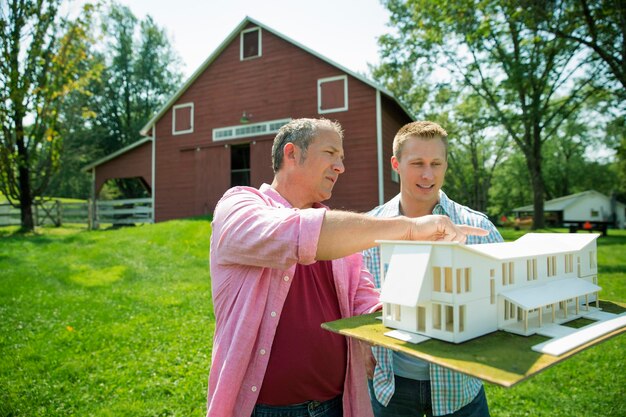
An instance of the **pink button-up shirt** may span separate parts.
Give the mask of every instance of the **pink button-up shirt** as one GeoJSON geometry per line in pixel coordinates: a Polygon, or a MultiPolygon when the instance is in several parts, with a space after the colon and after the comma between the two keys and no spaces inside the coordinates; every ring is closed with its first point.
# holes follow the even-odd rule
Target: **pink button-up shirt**
{"type": "MultiPolygon", "coordinates": [[[[320,204],[310,209],[295,209],[277,192],[264,183],[259,190],[248,187],[236,187],[226,192],[216,207],[212,224],[211,249],[210,257],[213,300],[216,320],[211,369],[209,380],[207,417],[249,417],[253,411],[265,373],[280,315],[292,281],[297,263],[310,264],[314,262],[318,241],[326,207],[320,204]]],[[[361,254],[357,254],[332,261],[333,274],[342,317],[364,314],[380,308],[378,291],[373,287],[371,275],[363,268],[361,254]]],[[[343,397],[344,417],[366,417],[372,415],[361,347],[348,339],[348,359],[343,397]]]]}

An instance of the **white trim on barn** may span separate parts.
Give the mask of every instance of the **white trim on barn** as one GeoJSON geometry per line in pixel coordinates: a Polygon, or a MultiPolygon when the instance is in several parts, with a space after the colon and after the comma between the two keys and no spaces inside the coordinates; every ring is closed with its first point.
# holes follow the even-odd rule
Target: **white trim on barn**
{"type": "Polygon", "coordinates": [[[284,118],[286,119],[281,119],[255,123],[253,124],[239,125],[217,128],[213,129],[212,136],[214,142],[230,140],[242,138],[261,136],[270,134],[277,133],[280,128],[291,121],[291,118],[284,118]]]}
{"type": "Polygon", "coordinates": [[[385,198],[384,193],[384,169],[383,146],[382,119],[382,110],[381,93],[379,89],[376,89],[376,121],[377,153],[378,175],[378,183],[379,205],[385,204],[384,203],[385,198]]]}
{"type": "Polygon", "coordinates": [[[317,108],[318,114],[323,114],[330,113],[347,111],[349,107],[348,104],[348,84],[347,75],[336,76],[323,78],[317,80],[317,108]],[[325,109],[322,109],[322,84],[329,82],[339,81],[343,79],[344,105],[341,107],[325,109]]]}
{"type": "Polygon", "coordinates": [[[172,108],[172,135],[179,135],[184,134],[193,133],[194,129],[194,103],[192,102],[182,104],[174,105],[172,108]],[[190,107],[190,128],[185,130],[176,130],[176,110],[184,108],[188,108],[186,107],[190,107]]]}
{"type": "Polygon", "coordinates": [[[258,26],[253,28],[248,29],[240,31],[240,61],[244,61],[253,59],[258,58],[262,56],[262,32],[261,27],[258,26]],[[253,56],[248,57],[244,57],[244,35],[254,31],[258,31],[258,40],[257,38],[258,46],[258,54],[253,56]]]}

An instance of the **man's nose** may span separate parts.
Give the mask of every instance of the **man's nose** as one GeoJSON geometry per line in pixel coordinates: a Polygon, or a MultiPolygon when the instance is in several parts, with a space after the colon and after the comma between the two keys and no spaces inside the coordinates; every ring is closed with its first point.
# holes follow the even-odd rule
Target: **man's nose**
{"type": "Polygon", "coordinates": [[[333,170],[338,173],[340,174],[344,172],[345,171],[345,167],[342,159],[338,159],[333,165],[333,170]]]}

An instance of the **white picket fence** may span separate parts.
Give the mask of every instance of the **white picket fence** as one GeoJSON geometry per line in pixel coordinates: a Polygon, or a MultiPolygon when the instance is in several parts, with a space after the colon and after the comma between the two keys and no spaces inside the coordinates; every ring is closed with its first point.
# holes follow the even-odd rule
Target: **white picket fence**
{"type": "Polygon", "coordinates": [[[96,223],[100,224],[104,223],[119,224],[153,223],[154,219],[152,203],[152,198],[144,198],[142,199],[110,200],[111,201],[97,201],[96,208],[96,223]]]}
{"type": "MultiPolygon", "coordinates": [[[[95,211],[91,201],[71,203],[52,200],[36,203],[33,207],[33,214],[36,226],[51,225],[59,226],[64,223],[85,223],[91,228],[97,228],[101,224],[109,224],[118,225],[142,223],[154,223],[154,217],[151,197],[150,198],[136,199],[96,201],[95,211]]],[[[8,204],[1,203],[0,208],[0,226],[20,225],[20,210],[8,204]]]]}

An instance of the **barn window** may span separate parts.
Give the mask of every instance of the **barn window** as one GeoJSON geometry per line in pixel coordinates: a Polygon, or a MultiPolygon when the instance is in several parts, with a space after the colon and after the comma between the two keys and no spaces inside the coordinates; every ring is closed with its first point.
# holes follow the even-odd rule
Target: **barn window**
{"type": "Polygon", "coordinates": [[[231,146],[231,187],[236,186],[250,186],[250,144],[244,144],[242,145],[235,145],[231,146]]]}
{"type": "Polygon", "coordinates": [[[241,32],[240,37],[240,60],[244,60],[258,57],[262,56],[261,30],[258,26],[254,28],[248,29],[241,32]]]}
{"type": "Polygon", "coordinates": [[[192,133],[194,128],[194,103],[186,103],[182,104],[173,106],[172,127],[172,134],[175,135],[190,133],[192,133]]]}
{"type": "Polygon", "coordinates": [[[348,110],[348,94],[347,75],[338,76],[320,79],[318,81],[318,113],[320,114],[344,111],[348,110]]]}

